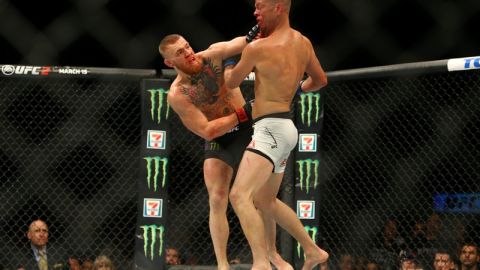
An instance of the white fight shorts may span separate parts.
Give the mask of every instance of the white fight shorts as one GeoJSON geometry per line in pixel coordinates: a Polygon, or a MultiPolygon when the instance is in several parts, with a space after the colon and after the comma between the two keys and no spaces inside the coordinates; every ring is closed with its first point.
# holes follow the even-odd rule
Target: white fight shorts
{"type": "Polygon", "coordinates": [[[279,113],[263,116],[261,118],[254,120],[255,122],[253,126],[254,130],[251,143],[248,146],[246,150],[254,152],[268,159],[273,165],[273,173],[283,173],[285,170],[286,164],[290,153],[297,143],[298,137],[298,131],[290,117],[290,112],[286,113],[279,113]]]}

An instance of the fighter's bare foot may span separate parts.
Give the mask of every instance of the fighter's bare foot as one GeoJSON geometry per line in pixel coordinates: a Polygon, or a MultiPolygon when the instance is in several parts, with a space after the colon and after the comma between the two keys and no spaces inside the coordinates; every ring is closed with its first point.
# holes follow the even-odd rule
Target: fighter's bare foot
{"type": "Polygon", "coordinates": [[[319,248],[316,248],[318,249],[314,252],[307,254],[305,254],[305,261],[302,270],[310,270],[314,268],[316,266],[320,264],[326,263],[329,257],[329,254],[325,251],[319,248]]]}
{"type": "Polygon", "coordinates": [[[274,265],[277,270],[294,270],[294,268],[277,253],[274,254],[269,256],[270,262],[274,265]]]}

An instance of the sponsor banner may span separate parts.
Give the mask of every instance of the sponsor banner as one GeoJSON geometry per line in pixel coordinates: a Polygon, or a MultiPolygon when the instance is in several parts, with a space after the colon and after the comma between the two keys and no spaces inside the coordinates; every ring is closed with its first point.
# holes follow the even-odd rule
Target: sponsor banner
{"type": "Polygon", "coordinates": [[[170,134],[170,123],[169,118],[170,108],[167,100],[167,96],[170,85],[170,80],[160,79],[143,79],[141,85],[142,109],[142,146],[139,163],[141,168],[138,180],[137,213],[137,229],[135,249],[135,268],[145,270],[160,270],[165,269],[165,250],[167,223],[169,203],[167,190],[169,173],[170,134]]]}
{"type": "Polygon", "coordinates": [[[8,76],[17,75],[24,75],[43,76],[47,76],[55,74],[60,75],[87,75],[90,73],[87,68],[71,67],[43,66],[36,66],[14,65],[2,65],[0,69],[2,75],[8,76]]]}
{"type": "Polygon", "coordinates": [[[146,162],[146,168],[147,172],[146,176],[147,186],[149,190],[157,191],[160,184],[162,189],[165,188],[167,176],[168,157],[152,156],[147,157],[143,157],[146,162]],[[158,182],[161,178],[161,183],[158,182]]]}
{"type": "Polygon", "coordinates": [[[162,199],[150,198],[144,198],[143,213],[143,217],[152,218],[161,218],[162,216],[163,205],[163,201],[162,199]]]}
{"type": "Polygon", "coordinates": [[[317,150],[317,134],[299,134],[299,140],[298,147],[299,145],[298,151],[301,152],[316,152],[317,150]]]}
{"type": "Polygon", "coordinates": [[[164,226],[155,224],[149,224],[145,225],[140,225],[141,234],[136,236],[143,241],[143,255],[151,261],[159,258],[163,255],[165,230],[164,226]]]}
{"type": "Polygon", "coordinates": [[[308,194],[310,192],[310,188],[316,189],[318,185],[319,172],[318,174],[320,161],[316,159],[305,159],[301,160],[296,160],[296,164],[298,165],[298,184],[295,185],[301,188],[300,189],[308,194]]]}
{"type": "Polygon", "coordinates": [[[449,213],[474,213],[476,214],[480,213],[480,193],[454,193],[452,194],[438,194],[433,196],[434,204],[434,210],[438,212],[449,213]]]}
{"type": "Polygon", "coordinates": [[[149,89],[145,90],[150,94],[149,104],[150,112],[150,120],[156,123],[159,124],[164,120],[168,120],[170,107],[167,101],[168,90],[161,88],[158,89],[149,89]]]}
{"type": "Polygon", "coordinates": [[[161,130],[148,130],[147,135],[147,148],[150,149],[165,149],[166,147],[166,132],[161,130]]]}
{"type": "Polygon", "coordinates": [[[308,127],[313,126],[311,125],[319,124],[323,113],[321,103],[321,94],[318,92],[310,92],[306,93],[302,93],[299,98],[300,114],[300,119],[302,124],[308,127]]]}
{"type": "Polygon", "coordinates": [[[300,219],[315,219],[315,201],[311,200],[298,200],[297,203],[297,215],[299,218],[300,219]]]}
{"type": "Polygon", "coordinates": [[[449,71],[457,71],[475,69],[480,69],[480,56],[476,56],[472,57],[462,58],[449,59],[447,63],[448,72],[449,71]]]}

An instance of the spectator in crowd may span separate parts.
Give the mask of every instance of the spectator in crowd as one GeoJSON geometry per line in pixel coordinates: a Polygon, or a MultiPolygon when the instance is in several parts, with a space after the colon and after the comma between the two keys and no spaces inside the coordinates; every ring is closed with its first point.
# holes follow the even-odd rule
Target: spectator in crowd
{"type": "Polygon", "coordinates": [[[181,254],[181,264],[184,265],[198,265],[200,260],[198,256],[198,254],[190,253],[185,253],[185,252],[181,254]]]}
{"type": "Polygon", "coordinates": [[[380,268],[378,264],[374,261],[373,260],[369,260],[367,261],[366,270],[379,270],[380,268]]]}
{"type": "Polygon", "coordinates": [[[81,270],[81,267],[80,262],[77,258],[71,257],[69,258],[68,259],[68,263],[70,267],[70,270],[81,270]]]}
{"type": "Polygon", "coordinates": [[[434,258],[433,265],[434,270],[453,270],[455,269],[455,265],[452,257],[449,252],[443,251],[437,251],[435,254],[434,258]]]}
{"type": "Polygon", "coordinates": [[[425,224],[423,221],[417,220],[413,225],[410,233],[406,238],[408,248],[413,251],[417,252],[417,250],[422,249],[423,249],[425,244],[426,244],[425,228],[425,224]]]}
{"type": "Polygon", "coordinates": [[[338,264],[338,269],[341,270],[353,270],[353,263],[354,259],[352,255],[348,253],[343,253],[340,257],[338,264]]]}
{"type": "Polygon", "coordinates": [[[49,228],[45,221],[39,219],[32,221],[29,227],[26,235],[30,242],[25,246],[22,252],[23,254],[17,268],[19,269],[23,268],[27,270],[52,270],[62,268],[66,265],[66,261],[60,260],[62,257],[58,250],[57,250],[52,246],[47,244],[49,240],[49,228]]]}
{"type": "Polygon", "coordinates": [[[459,256],[460,264],[459,270],[477,270],[479,269],[478,264],[480,259],[479,256],[479,252],[478,247],[476,244],[472,243],[467,243],[462,246],[459,256]]]}
{"type": "MultiPolygon", "coordinates": [[[[402,270],[423,270],[424,268],[420,264],[417,257],[416,257],[414,253],[407,251],[402,253],[400,257],[400,262],[399,269],[402,270]]],[[[385,269],[383,268],[379,267],[382,269],[385,269]]]]}
{"type": "Polygon", "coordinates": [[[114,267],[112,262],[110,258],[104,255],[99,255],[95,260],[93,264],[93,269],[96,270],[114,270],[114,267]]]}
{"type": "Polygon", "coordinates": [[[418,263],[418,262],[413,254],[409,253],[400,259],[400,265],[399,269],[402,270],[414,270],[421,269],[421,268],[418,263]]]}
{"type": "Polygon", "coordinates": [[[449,242],[446,238],[441,236],[441,232],[443,231],[443,227],[442,220],[439,214],[433,213],[429,215],[425,223],[425,233],[424,242],[419,244],[415,251],[416,252],[419,263],[423,266],[425,270],[433,270],[433,265],[434,257],[436,252],[441,249],[447,249],[451,247],[453,243],[449,242]]]}
{"type": "Polygon", "coordinates": [[[87,258],[88,259],[84,259],[81,265],[81,270],[93,270],[94,267],[94,263],[91,259],[87,258]]]}
{"type": "Polygon", "coordinates": [[[165,261],[167,265],[180,265],[181,263],[181,259],[179,251],[175,248],[169,247],[170,248],[166,248],[165,261]]]}
{"type": "Polygon", "coordinates": [[[382,230],[373,242],[369,251],[369,258],[377,262],[381,269],[389,270],[397,268],[398,262],[401,254],[405,252],[406,248],[406,243],[403,237],[400,236],[398,228],[398,224],[395,218],[391,217],[387,219],[382,228],[382,230]]]}
{"type": "Polygon", "coordinates": [[[467,233],[466,228],[462,221],[458,216],[454,216],[450,223],[447,225],[449,225],[448,232],[449,230],[448,236],[450,236],[449,243],[450,241],[451,246],[448,247],[450,251],[455,251],[456,254],[462,247],[465,242],[465,237],[467,233]]]}
{"type": "Polygon", "coordinates": [[[367,268],[368,259],[367,258],[363,256],[357,256],[359,255],[355,256],[353,261],[354,263],[353,269],[356,270],[366,270],[367,268]]]}

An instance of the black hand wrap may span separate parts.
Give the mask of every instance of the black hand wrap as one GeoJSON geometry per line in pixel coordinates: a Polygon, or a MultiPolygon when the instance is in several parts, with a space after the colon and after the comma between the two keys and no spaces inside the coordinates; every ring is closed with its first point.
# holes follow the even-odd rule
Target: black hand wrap
{"type": "Polygon", "coordinates": [[[232,65],[236,65],[240,59],[241,58],[241,54],[237,54],[239,55],[235,55],[230,57],[223,60],[223,64],[222,62],[224,68],[226,68],[228,66],[232,65]]]}
{"type": "Polygon", "coordinates": [[[300,81],[300,82],[296,91],[296,95],[300,95],[303,93],[302,86],[303,82],[304,84],[304,80],[300,81]]]}
{"type": "Polygon", "coordinates": [[[247,33],[246,38],[246,42],[249,43],[253,41],[260,31],[260,29],[257,23],[255,26],[253,26],[251,30],[247,33]]]}
{"type": "Polygon", "coordinates": [[[249,126],[251,127],[252,113],[252,105],[253,101],[247,101],[243,107],[239,108],[236,109],[235,112],[237,116],[239,124],[240,127],[249,126]]]}

